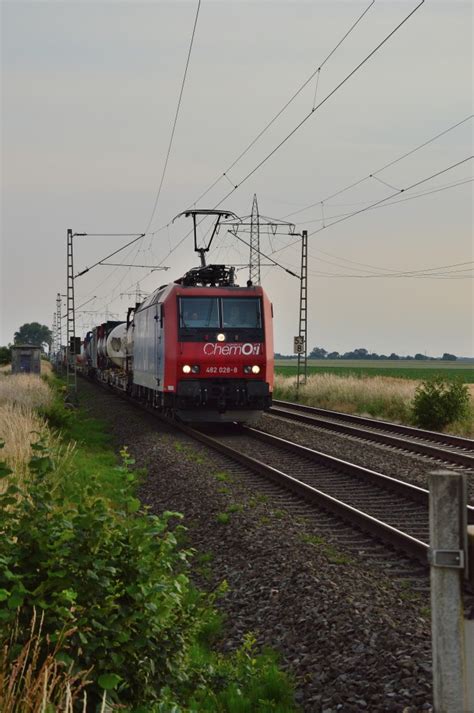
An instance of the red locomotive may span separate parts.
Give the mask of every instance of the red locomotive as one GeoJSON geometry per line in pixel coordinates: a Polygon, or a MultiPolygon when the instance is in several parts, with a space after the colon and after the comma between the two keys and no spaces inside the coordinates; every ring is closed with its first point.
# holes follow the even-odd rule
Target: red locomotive
{"type": "Polygon", "coordinates": [[[270,406],[273,386],[273,354],[272,307],[263,289],[258,286],[239,287],[234,284],[233,269],[218,265],[198,268],[186,274],[184,278],[157,290],[136,309],[128,328],[130,359],[128,368],[132,377],[129,388],[134,396],[144,399],[164,410],[175,413],[184,420],[231,420],[246,421],[270,406]]]}
{"type": "Polygon", "coordinates": [[[262,287],[249,284],[243,288],[235,284],[234,268],[221,265],[205,265],[204,253],[208,250],[221,216],[233,215],[220,211],[192,211],[194,220],[197,213],[219,213],[211,240],[206,248],[195,248],[201,255],[201,267],[192,269],[183,277],[156,290],[144,302],[129,310],[126,323],[107,322],[87,335],[83,346],[90,374],[126,391],[134,398],[141,400],[166,413],[176,415],[186,421],[248,421],[271,406],[274,362],[272,306],[262,287]]]}

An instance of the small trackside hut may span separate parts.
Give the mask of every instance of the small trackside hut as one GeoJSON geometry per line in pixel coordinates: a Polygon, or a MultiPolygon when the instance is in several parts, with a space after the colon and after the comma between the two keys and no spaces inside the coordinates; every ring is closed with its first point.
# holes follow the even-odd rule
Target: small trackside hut
{"type": "Polygon", "coordinates": [[[41,346],[29,344],[23,344],[21,345],[14,345],[11,350],[12,354],[12,374],[28,373],[29,374],[40,374],[41,370],[41,354],[42,350],[41,346]]]}

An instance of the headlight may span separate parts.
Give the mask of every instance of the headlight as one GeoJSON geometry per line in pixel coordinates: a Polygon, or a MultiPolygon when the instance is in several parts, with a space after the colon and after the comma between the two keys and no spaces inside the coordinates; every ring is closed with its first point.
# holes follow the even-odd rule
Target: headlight
{"type": "Polygon", "coordinates": [[[198,365],[193,365],[191,368],[192,373],[196,374],[200,372],[200,366],[198,365]]]}
{"type": "Polygon", "coordinates": [[[217,338],[216,336],[218,342],[222,342],[225,341],[225,334],[221,333],[217,334],[217,338]]]}
{"type": "Polygon", "coordinates": [[[182,369],[183,373],[188,374],[191,372],[191,366],[189,365],[183,365],[182,369]]]}
{"type": "Polygon", "coordinates": [[[261,367],[257,365],[249,366],[251,365],[245,365],[243,369],[244,373],[247,374],[253,373],[254,374],[259,374],[261,370],[261,367]]]}

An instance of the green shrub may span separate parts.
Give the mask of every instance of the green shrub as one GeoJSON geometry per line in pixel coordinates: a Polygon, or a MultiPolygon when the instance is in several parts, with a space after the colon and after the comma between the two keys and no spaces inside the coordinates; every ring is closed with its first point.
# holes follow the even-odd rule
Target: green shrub
{"type": "Polygon", "coordinates": [[[45,632],[55,641],[65,624],[76,630],[70,637],[69,644],[76,652],[75,662],[82,670],[92,667],[97,688],[117,688],[121,701],[129,703],[152,702],[164,682],[174,682],[173,673],[183,677],[182,665],[201,625],[203,605],[200,594],[191,586],[186,571],[188,553],[176,549],[176,534],[168,529],[167,521],[174,513],[166,513],[160,517],[136,514],[140,503],[131,493],[132,482],[121,473],[120,499],[113,508],[101,494],[98,479],[91,474],[89,486],[68,502],[59,483],[53,490],[48,476],[51,460],[47,451],[41,451],[29,468],[34,472],[26,494],[19,493],[13,484],[0,497],[0,627],[12,626],[18,615],[20,631],[26,629],[34,608],[46,611],[45,632]]]}
{"type": "Polygon", "coordinates": [[[228,713],[292,711],[292,688],[286,676],[278,670],[272,655],[258,656],[250,639],[232,657],[211,652],[210,645],[220,629],[220,618],[212,607],[216,595],[226,592],[223,585],[211,596],[201,594],[189,580],[190,553],[178,546],[184,527],[169,528],[169,519],[182,517],[169,511],[158,518],[140,510],[140,501],[135,497],[136,475],[128,470],[133,463],[126,448],[121,451],[123,466],[107,461],[111,452],[105,449],[96,423],[75,413],[65,428],[80,432],[85,442],[90,428],[95,450],[77,449],[67,471],[56,472],[57,455],[40,443],[33,444],[34,455],[29,464],[31,478],[20,490],[8,468],[0,461],[0,477],[7,484],[0,495],[0,651],[9,653],[2,665],[8,678],[29,639],[29,625],[36,611],[42,619],[42,635],[38,657],[40,666],[54,655],[74,675],[88,670],[87,701],[92,712],[106,699],[136,713],[199,713],[203,711],[228,713]],[[68,645],[56,651],[66,631],[68,645]]]}
{"type": "Polygon", "coordinates": [[[467,385],[458,380],[445,380],[440,375],[423,382],[416,390],[412,408],[414,423],[420,427],[435,430],[440,430],[455,421],[461,420],[469,414],[470,397],[467,385]]]}
{"type": "Polygon", "coordinates": [[[0,366],[3,365],[9,364],[11,361],[11,351],[9,347],[5,346],[1,346],[0,349],[0,366]]]}

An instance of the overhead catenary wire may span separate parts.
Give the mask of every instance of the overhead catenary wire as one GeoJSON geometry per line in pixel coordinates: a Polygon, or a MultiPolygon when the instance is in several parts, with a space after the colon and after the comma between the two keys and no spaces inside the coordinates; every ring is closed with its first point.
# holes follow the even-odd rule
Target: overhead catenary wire
{"type": "MultiPolygon", "coordinates": [[[[371,202],[366,200],[363,204],[369,209],[374,209],[384,208],[404,202],[415,200],[432,194],[441,192],[463,185],[474,182],[474,178],[470,178],[461,181],[455,182],[445,186],[443,186],[411,196],[397,200],[394,200],[381,205],[376,206],[372,208],[366,204],[371,202]]],[[[314,219],[300,222],[299,225],[307,225],[318,222],[323,222],[323,218],[316,218],[314,219]]],[[[349,211],[348,212],[336,215],[326,217],[326,220],[329,220],[341,217],[353,215],[353,212],[349,211]]]]}
{"type": "Polygon", "coordinates": [[[161,193],[171,152],[175,132],[180,109],[191,55],[201,4],[201,0],[198,1],[191,38],[189,45],[186,62],[177,105],[173,123],[165,161],[158,189],[150,218],[144,232],[147,233],[153,220],[161,193]]]}
{"type": "Polygon", "coordinates": [[[366,207],[353,212],[350,215],[342,217],[336,220],[326,224],[326,225],[311,233],[308,235],[313,235],[327,228],[344,221],[351,217],[362,213],[396,196],[413,189],[418,186],[461,165],[473,159],[473,154],[437,172],[414,183],[404,188],[398,189],[392,194],[373,203],[366,207]]]}
{"type": "MultiPolygon", "coordinates": [[[[314,235],[332,226],[345,221],[351,218],[366,212],[400,194],[408,191],[459,166],[464,164],[468,161],[472,160],[473,154],[451,165],[404,188],[399,189],[396,192],[376,201],[365,207],[325,224],[325,225],[309,234],[309,236],[314,235]]],[[[294,241],[274,251],[276,253],[295,245],[297,241],[294,241]]]]}
{"type": "MultiPolygon", "coordinates": [[[[322,106],[380,49],[414,14],[420,7],[424,4],[425,0],[421,0],[415,8],[407,15],[404,18],[376,47],[342,80],[336,86],[325,98],[306,115],[292,131],[245,176],[213,207],[216,209],[226,200],[263,165],[296,133],[317,110],[322,106]]],[[[179,242],[176,247],[177,249],[191,233],[191,229],[179,242]]],[[[207,190],[196,202],[198,202],[207,192],[207,190]]],[[[213,184],[216,185],[220,178],[213,184]]]]}
{"type": "MultiPolygon", "coordinates": [[[[472,178],[464,181],[432,190],[418,195],[406,197],[399,201],[395,201],[385,204],[388,206],[400,202],[420,198],[431,193],[440,192],[448,189],[468,182],[472,182],[472,178]]],[[[469,157],[462,161],[446,168],[439,172],[423,179],[412,186],[399,190],[398,193],[406,192],[415,186],[425,182],[452,169],[454,167],[471,159],[473,157],[469,157]]],[[[338,259],[378,270],[386,270],[389,272],[397,273],[397,271],[389,268],[382,268],[362,263],[356,263],[345,258],[340,258],[324,251],[318,250],[321,253],[338,259]]],[[[170,249],[158,265],[162,265],[165,260],[177,250],[188,236],[186,234],[181,240],[170,249]]],[[[299,241],[294,241],[272,251],[271,255],[282,251],[288,248],[295,246],[299,241]]],[[[356,211],[347,215],[347,219],[360,213],[373,208],[376,204],[371,204],[360,211],[356,211]]],[[[340,275],[324,273],[318,273],[323,276],[328,277],[342,277],[344,275],[340,275]]],[[[380,205],[377,207],[386,207],[382,203],[390,198],[390,195],[381,201],[377,201],[380,205]]],[[[150,272],[144,276],[144,279],[152,274],[151,269],[150,272]]],[[[239,235],[240,242],[247,243],[239,235]]],[[[333,223],[329,223],[324,227],[329,227],[333,223]]],[[[375,274],[374,276],[381,277],[384,275],[375,274]]],[[[355,277],[355,275],[345,275],[347,277],[355,277]]],[[[286,269],[282,263],[281,268],[286,269]]],[[[270,256],[264,256],[272,259],[270,256]]],[[[390,273],[385,275],[389,277],[390,273]]],[[[132,281],[131,285],[135,284],[132,281]]],[[[162,229],[167,226],[163,226],[162,229]]]]}
{"type": "MultiPolygon", "coordinates": [[[[164,165],[157,193],[155,199],[151,215],[145,231],[136,239],[141,241],[148,231],[153,220],[161,193],[171,152],[175,132],[183,95],[184,88],[188,70],[198,19],[201,4],[201,0],[198,1],[191,38],[188,49],[187,57],[175,114],[166,156],[164,165]]],[[[154,235],[168,227],[170,223],[159,228],[150,235],[154,235]]],[[[140,251],[140,243],[132,260],[133,264],[137,257],[140,251]]],[[[100,260],[98,264],[103,264],[100,260]]],[[[125,249],[128,245],[122,247],[125,249]]]]}
{"type": "Polygon", "coordinates": [[[371,52],[328,93],[288,134],[250,171],[213,207],[217,208],[239,188],[244,183],[262,167],[316,112],[353,76],[379,51],[388,41],[413,15],[424,4],[425,0],[421,0],[415,8],[407,15],[404,18],[371,52]]]}
{"type": "MultiPolygon", "coordinates": [[[[346,275],[331,273],[324,273],[318,271],[319,275],[330,277],[391,277],[448,277],[454,273],[464,273],[468,271],[472,271],[474,268],[468,268],[463,266],[470,265],[474,265],[474,260],[428,268],[423,268],[415,270],[394,270],[390,272],[394,274],[381,273],[374,273],[362,275],[346,275]],[[452,270],[461,266],[464,269],[458,270],[452,270]],[[444,273],[440,273],[441,270],[448,271],[444,273]]],[[[300,279],[300,276],[283,263],[275,261],[271,256],[267,255],[258,249],[259,254],[267,259],[271,260],[272,264],[282,269],[291,275],[300,279]]],[[[250,244],[242,238],[234,231],[228,229],[228,233],[232,234],[241,242],[250,248],[250,244]]],[[[335,265],[339,267],[341,265],[319,258],[320,261],[335,265]]],[[[348,268],[352,270],[358,268],[348,268]]],[[[379,270],[386,268],[378,268],[379,270]]]]}
{"type": "Polygon", "coordinates": [[[353,23],[343,36],[325,58],[305,81],[300,86],[283,106],[264,127],[257,135],[234,160],[225,170],[191,205],[195,205],[211,191],[219,182],[224,177],[233,185],[227,174],[248,152],[275,122],[285,111],[313,79],[316,75],[319,81],[320,71],[352,32],[374,4],[376,0],[372,0],[369,4],[353,23]]]}
{"type": "MultiPolygon", "coordinates": [[[[145,233],[138,234],[132,234],[138,236],[127,243],[95,263],[91,266],[84,269],[75,275],[74,278],[80,277],[88,272],[98,265],[103,263],[106,260],[112,257],[128,247],[135,243],[139,240],[144,237],[145,233]]],[[[86,235],[90,236],[94,234],[88,233],[86,235]]]]}
{"type": "Polygon", "coordinates": [[[380,173],[430,144],[436,140],[447,134],[473,118],[474,114],[468,116],[427,140],[376,170],[326,197],[318,200],[304,207],[282,216],[286,219],[303,212],[328,201],[337,196],[359,185],[370,178],[376,177],[380,173]]]}

